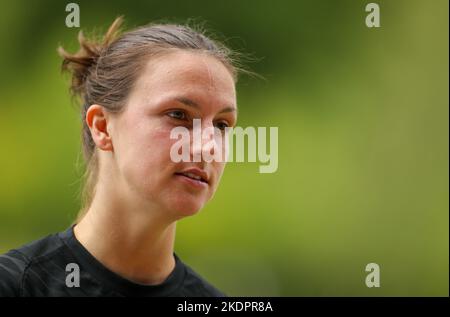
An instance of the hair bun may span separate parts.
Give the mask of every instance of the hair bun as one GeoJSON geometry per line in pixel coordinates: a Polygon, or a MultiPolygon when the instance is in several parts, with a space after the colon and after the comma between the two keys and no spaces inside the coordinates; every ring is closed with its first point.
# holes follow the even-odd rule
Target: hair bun
{"type": "Polygon", "coordinates": [[[118,17],[109,28],[102,40],[98,41],[87,39],[81,30],[78,34],[78,40],[80,47],[76,53],[72,54],[67,52],[63,47],[59,46],[57,50],[59,54],[63,59],[61,67],[61,71],[68,71],[72,76],[72,80],[70,90],[73,95],[84,96],[85,89],[85,84],[93,66],[97,63],[98,58],[101,56],[103,51],[108,48],[111,43],[116,40],[120,33],[120,28],[123,22],[123,17],[118,17]]]}

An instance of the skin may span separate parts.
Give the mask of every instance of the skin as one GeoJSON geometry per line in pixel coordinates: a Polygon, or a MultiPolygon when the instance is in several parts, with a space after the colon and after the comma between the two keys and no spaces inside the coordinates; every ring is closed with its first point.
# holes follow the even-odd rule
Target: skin
{"type": "MultiPolygon", "coordinates": [[[[192,135],[192,119],[201,118],[202,129],[214,126],[221,128],[235,125],[237,117],[235,84],[229,70],[217,59],[204,53],[176,50],[148,61],[127,99],[124,111],[117,113],[108,112],[101,105],[91,105],[86,114],[86,120],[94,140],[99,161],[99,175],[93,201],[86,215],[74,228],[76,238],[95,258],[112,271],[134,282],[153,285],[163,282],[174,269],[175,263],[173,252],[177,220],[196,214],[214,195],[224,169],[224,162],[184,162],[174,163],[170,158],[170,148],[178,140],[170,138],[170,131],[177,126],[187,127],[192,135]],[[196,188],[183,181],[176,173],[192,167],[200,168],[208,174],[210,183],[204,188],[196,188]],[[195,102],[197,106],[186,104],[187,99],[195,102]]],[[[206,146],[208,140],[202,138],[202,146],[206,146]]],[[[195,154],[191,145],[191,157],[195,154]]]]}

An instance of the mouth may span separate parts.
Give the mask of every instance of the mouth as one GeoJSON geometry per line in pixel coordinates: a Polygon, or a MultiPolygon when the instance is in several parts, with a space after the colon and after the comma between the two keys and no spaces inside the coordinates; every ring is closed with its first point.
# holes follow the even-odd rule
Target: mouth
{"type": "Polygon", "coordinates": [[[197,175],[190,173],[174,173],[177,175],[183,176],[191,179],[194,180],[208,184],[206,183],[208,182],[201,177],[197,175]]]}
{"type": "Polygon", "coordinates": [[[203,171],[199,169],[192,169],[187,171],[179,172],[178,172],[174,174],[179,177],[183,180],[189,184],[199,187],[204,187],[208,185],[209,184],[209,180],[207,174],[203,171]]]}

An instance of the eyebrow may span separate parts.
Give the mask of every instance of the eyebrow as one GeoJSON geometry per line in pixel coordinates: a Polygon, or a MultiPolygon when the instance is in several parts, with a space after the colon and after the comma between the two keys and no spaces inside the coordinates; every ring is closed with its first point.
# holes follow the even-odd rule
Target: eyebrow
{"type": "MultiPolygon", "coordinates": [[[[184,97],[176,97],[175,100],[188,106],[199,109],[201,108],[199,104],[192,100],[188,98],[184,97]]],[[[218,113],[236,112],[237,115],[237,108],[232,106],[228,106],[224,108],[218,113]]]]}

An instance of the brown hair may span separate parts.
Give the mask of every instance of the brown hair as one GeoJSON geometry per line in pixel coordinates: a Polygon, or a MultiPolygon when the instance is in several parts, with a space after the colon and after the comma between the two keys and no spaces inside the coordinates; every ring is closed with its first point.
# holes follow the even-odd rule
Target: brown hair
{"type": "Polygon", "coordinates": [[[172,49],[192,50],[210,54],[222,62],[230,72],[236,83],[238,72],[248,72],[237,66],[235,58],[236,54],[220,43],[206,36],[203,31],[195,30],[188,26],[173,24],[150,24],[121,34],[120,29],[124,19],[120,16],[112,24],[104,36],[100,41],[86,39],[80,30],[78,37],[80,49],[72,55],[59,46],[58,51],[63,60],[61,70],[70,72],[72,76],[71,93],[81,101],[82,137],[83,156],[86,164],[82,194],[82,205],[75,222],[79,221],[84,216],[90,205],[95,194],[98,172],[98,162],[94,143],[85,120],[86,110],[93,104],[98,104],[104,107],[107,111],[120,112],[123,108],[126,100],[145,63],[153,56],[166,53],[172,49]]]}

